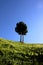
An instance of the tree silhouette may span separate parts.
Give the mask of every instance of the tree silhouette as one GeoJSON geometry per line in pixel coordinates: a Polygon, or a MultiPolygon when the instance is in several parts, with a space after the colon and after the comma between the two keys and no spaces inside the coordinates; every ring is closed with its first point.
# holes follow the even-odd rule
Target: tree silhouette
{"type": "Polygon", "coordinates": [[[28,31],[27,30],[27,25],[22,21],[21,21],[17,23],[15,29],[15,30],[20,36],[20,42],[24,42],[24,34],[25,36],[28,31]]]}

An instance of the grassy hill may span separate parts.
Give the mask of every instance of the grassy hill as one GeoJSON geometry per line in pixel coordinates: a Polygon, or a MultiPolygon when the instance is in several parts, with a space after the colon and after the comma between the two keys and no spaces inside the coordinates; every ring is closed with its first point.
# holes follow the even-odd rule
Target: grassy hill
{"type": "Polygon", "coordinates": [[[31,43],[28,44],[17,42],[12,41],[8,40],[7,40],[0,38],[0,65],[40,65],[41,62],[41,65],[43,65],[43,57],[42,59],[43,55],[43,44],[29,44],[31,43]]]}

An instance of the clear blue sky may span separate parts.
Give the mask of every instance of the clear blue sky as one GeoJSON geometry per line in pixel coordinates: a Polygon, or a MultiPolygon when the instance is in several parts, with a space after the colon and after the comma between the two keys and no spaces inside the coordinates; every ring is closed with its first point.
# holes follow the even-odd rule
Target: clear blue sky
{"type": "Polygon", "coordinates": [[[39,43],[37,42],[42,43],[43,43],[43,0],[0,0],[0,38],[3,38],[16,41],[19,41],[20,37],[15,31],[14,29],[16,25],[17,22],[22,21],[23,21],[27,24],[28,28],[28,32],[24,39],[25,42],[29,42],[34,43],[32,42],[39,43]]]}

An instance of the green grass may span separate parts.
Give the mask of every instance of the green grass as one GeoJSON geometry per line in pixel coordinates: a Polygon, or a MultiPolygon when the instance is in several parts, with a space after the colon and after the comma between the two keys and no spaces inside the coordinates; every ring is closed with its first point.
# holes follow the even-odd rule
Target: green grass
{"type": "MultiPolygon", "coordinates": [[[[24,43],[16,42],[9,40],[7,40],[0,38],[0,65],[32,65],[33,63],[33,57],[32,59],[30,58],[34,56],[34,55],[38,57],[38,55],[43,55],[43,44],[38,44],[40,43],[36,44],[29,44],[31,43],[28,44],[24,43]],[[32,62],[31,63],[31,61],[32,61],[32,62]]],[[[38,61],[37,64],[35,63],[35,65],[39,65],[38,64],[38,61]]],[[[34,61],[36,62],[38,60],[34,61]]],[[[36,57],[35,56],[35,58],[36,58],[36,57]]]]}

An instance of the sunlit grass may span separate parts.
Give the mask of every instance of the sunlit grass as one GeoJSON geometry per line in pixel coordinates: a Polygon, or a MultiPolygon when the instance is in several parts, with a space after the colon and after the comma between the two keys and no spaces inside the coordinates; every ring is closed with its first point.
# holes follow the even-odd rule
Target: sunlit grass
{"type": "MultiPolygon", "coordinates": [[[[7,40],[0,38],[0,63],[1,65],[5,65],[4,61],[5,62],[3,59],[6,59],[6,64],[7,65],[7,63],[9,63],[10,60],[11,64],[11,65],[17,65],[17,64],[20,60],[21,64],[23,59],[24,62],[30,61],[29,56],[31,56],[35,54],[37,57],[39,52],[40,55],[42,53],[43,55],[43,44],[38,44],[40,43],[36,44],[38,43],[34,44],[29,44],[31,43],[28,44],[24,43],[16,42],[9,40],[7,40]],[[2,64],[2,59],[4,62],[2,64]],[[7,61],[7,60],[8,60],[9,61],[7,61]],[[18,60],[19,60],[19,61],[18,62],[18,60]],[[13,63],[14,64],[12,64],[12,63],[13,63]]],[[[19,65],[19,64],[18,63],[18,65],[19,65]]]]}

